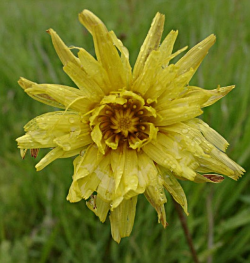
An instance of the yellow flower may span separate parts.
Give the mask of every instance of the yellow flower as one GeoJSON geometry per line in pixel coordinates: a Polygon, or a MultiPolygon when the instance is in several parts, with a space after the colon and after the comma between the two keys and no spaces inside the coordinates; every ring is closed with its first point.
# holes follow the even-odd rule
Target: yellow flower
{"type": "Polygon", "coordinates": [[[102,21],[89,11],[85,9],[79,16],[80,22],[92,33],[97,60],[82,48],[78,48],[78,57],[74,55],[59,37],[52,29],[48,30],[57,53],[64,66],[63,68],[79,89],[61,85],[49,84],[38,84],[23,78],[19,79],[19,84],[29,96],[39,101],[64,110],[44,114],[33,119],[24,127],[26,134],[16,140],[23,156],[29,148],[32,155],[36,157],[39,148],[53,148],[36,166],[38,172],[57,158],[65,158],[78,155],[74,162],[74,175],[67,199],[72,203],[85,199],[89,208],[104,222],[109,212],[112,236],[118,243],[122,237],[129,236],[133,226],[138,195],[143,194],[158,213],[158,219],[165,228],[167,224],[164,206],[167,200],[164,191],[164,187],[182,207],[187,214],[187,202],[185,194],[177,179],[198,182],[222,182],[223,174],[237,180],[245,170],[224,154],[228,145],[225,139],[196,116],[202,115],[202,108],[213,104],[232,90],[234,86],[205,90],[195,86],[189,86],[189,82],[216,39],[212,34],[199,43],[188,52],[175,64],[170,64],[171,60],[187,48],[184,48],[172,54],[173,47],[178,31],[171,31],[160,45],[164,22],[164,15],[157,13],[141,49],[132,72],[129,60],[129,53],[113,31],[108,31],[102,21]]]}

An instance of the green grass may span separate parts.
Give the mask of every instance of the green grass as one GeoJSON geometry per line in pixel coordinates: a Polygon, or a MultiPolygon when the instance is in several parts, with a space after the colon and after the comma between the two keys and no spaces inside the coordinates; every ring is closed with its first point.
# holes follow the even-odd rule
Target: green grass
{"type": "MultiPolygon", "coordinates": [[[[83,203],[71,204],[65,200],[71,181],[71,176],[73,172],[72,159],[58,160],[39,173],[35,172],[34,165],[45,152],[40,153],[37,161],[27,157],[23,162],[16,147],[15,139],[23,134],[23,125],[37,115],[54,110],[29,98],[16,83],[21,75],[36,82],[58,83],[73,85],[62,69],[60,62],[55,53],[48,35],[45,30],[51,27],[56,30],[68,45],[82,46],[94,55],[92,39],[78,22],[77,14],[85,8],[92,10],[105,22],[108,28],[114,30],[128,48],[132,65],[135,60],[153,17],[158,10],[166,15],[165,36],[170,29],[179,29],[179,35],[175,50],[188,44],[190,47],[210,34],[215,32],[217,41],[193,79],[191,84],[210,89],[220,86],[235,84],[237,88],[223,99],[205,110],[203,119],[224,136],[231,144],[228,150],[229,156],[240,163],[249,172],[250,140],[250,119],[248,115],[250,108],[250,48],[250,20],[248,12],[250,5],[249,0],[213,0],[207,1],[161,0],[93,1],[89,0],[51,1],[14,0],[0,2],[1,15],[0,20],[0,117],[1,121],[0,174],[0,263],[23,262],[70,262],[74,263],[87,262],[122,262],[126,263],[143,262],[180,262],[184,263],[193,262],[176,211],[169,195],[166,209],[169,226],[164,230],[157,222],[157,215],[142,195],[139,199],[135,223],[131,237],[123,239],[119,245],[111,239],[109,222],[101,223],[83,203]]],[[[182,183],[188,199],[190,215],[187,220],[200,261],[217,263],[228,262],[250,262],[250,212],[249,173],[247,172],[237,183],[227,178],[220,185],[196,184],[189,182],[182,183]],[[208,238],[212,238],[208,247],[208,238]]]]}

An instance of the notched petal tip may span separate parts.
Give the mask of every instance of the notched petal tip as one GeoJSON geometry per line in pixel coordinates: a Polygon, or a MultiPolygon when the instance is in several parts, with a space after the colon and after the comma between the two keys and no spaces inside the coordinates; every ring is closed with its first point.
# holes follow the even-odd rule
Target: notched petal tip
{"type": "Polygon", "coordinates": [[[36,83],[22,77],[20,77],[19,81],[18,79],[18,84],[25,90],[32,87],[33,84],[37,84],[36,83]]]}
{"type": "Polygon", "coordinates": [[[52,31],[56,32],[51,28],[50,28],[45,31],[49,34],[51,34],[51,30],[52,31]]]}

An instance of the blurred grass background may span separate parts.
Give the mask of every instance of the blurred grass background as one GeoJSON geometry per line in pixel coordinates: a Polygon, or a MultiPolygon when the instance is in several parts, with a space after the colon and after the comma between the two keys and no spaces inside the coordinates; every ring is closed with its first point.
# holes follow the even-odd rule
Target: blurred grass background
{"type": "MultiPolygon", "coordinates": [[[[177,214],[170,196],[166,208],[169,226],[165,230],[157,222],[157,214],[142,195],[139,199],[135,223],[131,237],[123,239],[119,246],[111,239],[109,220],[103,224],[86,207],[84,201],[76,204],[70,204],[65,200],[73,172],[72,159],[56,161],[38,174],[33,167],[44,154],[42,150],[36,161],[28,157],[23,161],[16,146],[15,139],[23,134],[23,127],[31,118],[54,109],[37,102],[28,97],[17,84],[20,75],[39,83],[59,83],[67,85],[73,85],[62,69],[61,64],[52,46],[50,36],[44,31],[52,26],[68,45],[81,46],[94,55],[94,50],[91,37],[78,21],[77,14],[87,7],[103,20],[110,30],[114,30],[130,51],[131,62],[133,65],[153,17],[158,10],[166,15],[164,36],[172,29],[179,29],[179,36],[175,46],[175,50],[187,45],[192,46],[213,32],[217,37],[217,42],[190,83],[208,89],[234,84],[236,88],[222,100],[205,110],[203,118],[212,127],[222,134],[231,143],[227,153],[249,172],[250,139],[250,120],[249,116],[250,100],[250,33],[249,0],[212,0],[208,1],[160,0],[128,0],[124,1],[110,0],[89,0],[53,1],[13,0],[0,2],[0,115],[1,120],[0,133],[1,140],[0,155],[0,263],[23,262],[32,262],[70,262],[74,263],[87,262],[145,262],[193,262],[177,214]]],[[[227,178],[220,185],[196,184],[189,182],[182,183],[189,201],[189,211],[188,224],[200,262],[250,262],[250,210],[249,173],[247,172],[237,183],[227,178]]]]}

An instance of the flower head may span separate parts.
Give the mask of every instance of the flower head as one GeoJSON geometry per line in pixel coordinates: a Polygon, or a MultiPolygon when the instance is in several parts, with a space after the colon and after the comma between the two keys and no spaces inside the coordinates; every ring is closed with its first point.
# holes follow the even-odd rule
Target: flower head
{"type": "Polygon", "coordinates": [[[178,31],[171,31],[160,45],[164,22],[164,15],[157,13],[137,58],[133,71],[129,62],[129,53],[113,31],[108,31],[102,21],[89,11],[85,9],[79,16],[80,21],[92,35],[97,59],[93,58],[84,48],[77,48],[79,56],[75,56],[59,37],[53,29],[48,30],[57,53],[63,65],[63,69],[74,82],[78,88],[52,84],[38,84],[22,78],[18,82],[28,95],[39,101],[64,110],[44,114],[33,119],[24,127],[26,134],[16,140],[23,156],[29,148],[32,156],[36,157],[40,148],[53,148],[35,167],[40,171],[54,160],[78,155],[74,161],[74,175],[67,199],[72,203],[85,199],[89,208],[104,222],[109,212],[112,236],[118,243],[122,237],[129,236],[133,226],[138,195],[143,194],[158,213],[158,219],[165,228],[167,224],[164,205],[167,201],[164,190],[165,188],[187,213],[187,202],[185,194],[177,179],[198,182],[221,182],[224,174],[235,180],[245,171],[225,154],[228,143],[222,136],[197,117],[202,114],[202,108],[213,104],[232,90],[235,86],[219,87],[213,90],[207,90],[194,86],[190,86],[189,82],[216,39],[212,34],[188,51],[176,64],[171,64],[171,60],[187,48],[184,48],[172,54],[173,47],[178,31]]]}

